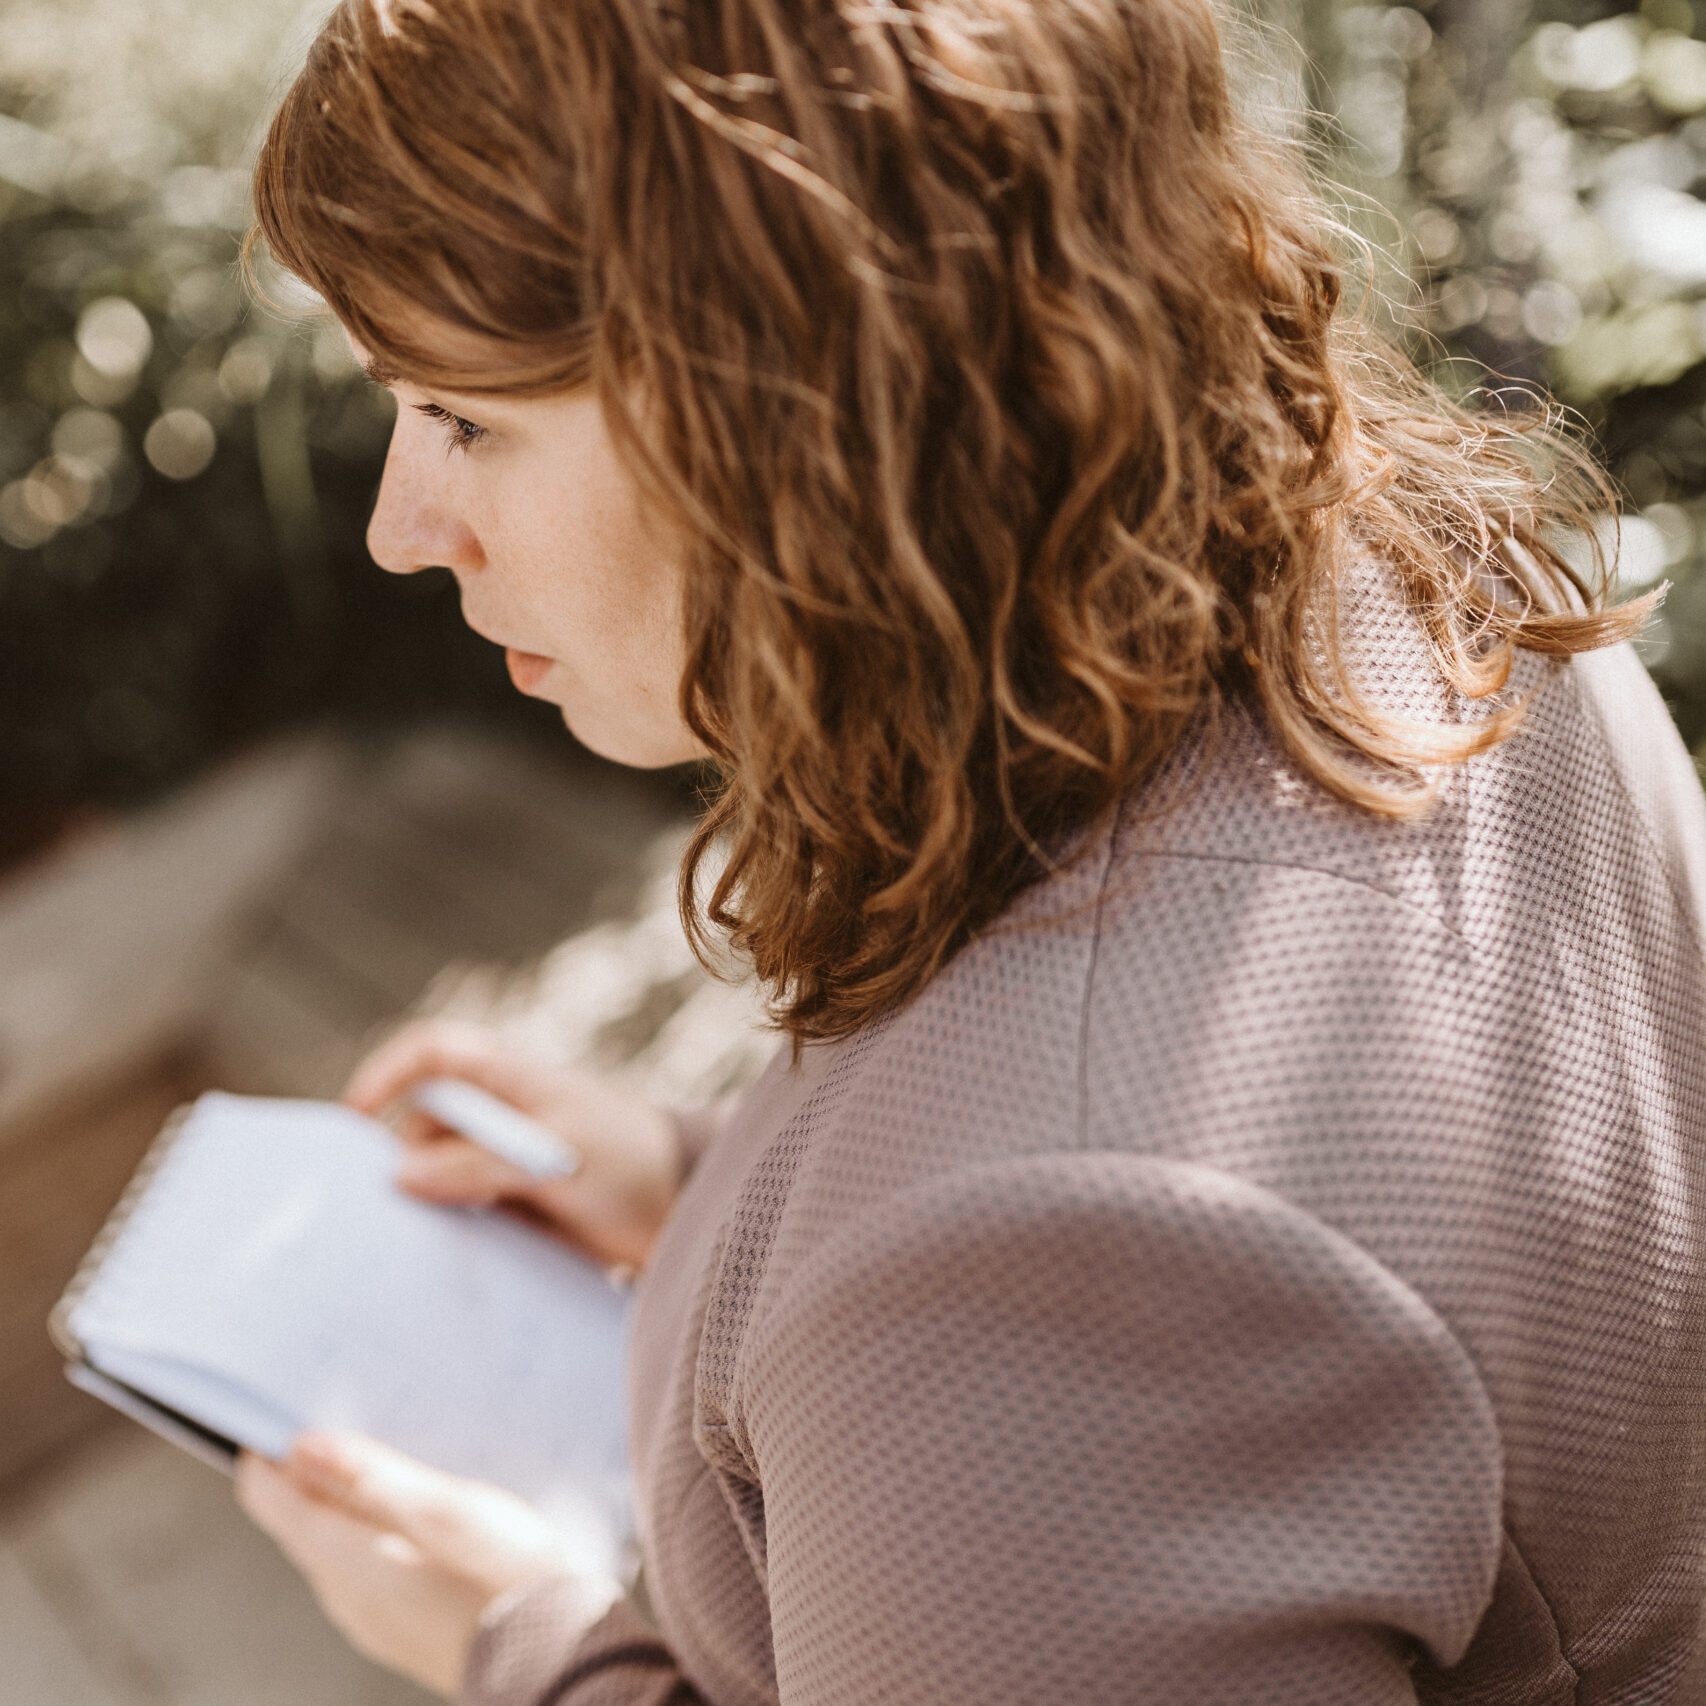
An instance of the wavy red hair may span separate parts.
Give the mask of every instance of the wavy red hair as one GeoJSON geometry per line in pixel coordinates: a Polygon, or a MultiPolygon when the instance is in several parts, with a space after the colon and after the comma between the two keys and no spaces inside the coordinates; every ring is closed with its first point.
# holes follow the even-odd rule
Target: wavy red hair
{"type": "Polygon", "coordinates": [[[1341,798],[1390,816],[1426,809],[1429,771],[1507,735],[1519,709],[1465,726],[1422,728],[1379,713],[1346,675],[1334,636],[1335,571],[1353,549],[1385,560],[1424,624],[1444,680],[1476,697],[1499,691],[1516,647],[1563,655],[1630,634],[1643,612],[1604,610],[1599,579],[1574,572],[1555,545],[1604,496],[1595,473],[1543,414],[1472,418],[1450,405],[1340,304],[1346,277],[1326,210],[1291,152],[1234,112],[1211,6],[1197,0],[343,0],[275,118],[255,174],[259,228],[277,261],[309,282],[386,369],[460,391],[521,393],[594,386],[636,473],[690,539],[683,711],[723,770],[682,880],[689,924],[726,926],[773,992],[778,1019],[796,1040],[841,1036],[906,999],[1049,864],[1048,852],[1108,810],[1232,700],[1258,707],[1303,771],[1341,798]],[[718,836],[730,855],[710,895],[695,900],[693,874],[718,836]]]}

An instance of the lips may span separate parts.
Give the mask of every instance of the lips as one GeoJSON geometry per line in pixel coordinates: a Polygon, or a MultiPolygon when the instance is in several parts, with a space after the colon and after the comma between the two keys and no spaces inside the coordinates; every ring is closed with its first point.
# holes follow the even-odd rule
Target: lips
{"type": "Polygon", "coordinates": [[[554,660],[547,656],[506,648],[504,655],[507,668],[513,684],[523,693],[529,693],[540,683],[551,668],[554,660]]]}

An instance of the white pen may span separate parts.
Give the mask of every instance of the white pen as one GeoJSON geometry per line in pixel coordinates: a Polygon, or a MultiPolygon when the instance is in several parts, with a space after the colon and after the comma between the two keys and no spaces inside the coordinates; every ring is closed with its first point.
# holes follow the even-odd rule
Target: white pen
{"type": "Polygon", "coordinates": [[[413,1090],[411,1098],[417,1107],[495,1155],[541,1181],[569,1178],[579,1170],[582,1159],[577,1149],[516,1108],[475,1085],[456,1078],[440,1077],[424,1081],[413,1090]]]}

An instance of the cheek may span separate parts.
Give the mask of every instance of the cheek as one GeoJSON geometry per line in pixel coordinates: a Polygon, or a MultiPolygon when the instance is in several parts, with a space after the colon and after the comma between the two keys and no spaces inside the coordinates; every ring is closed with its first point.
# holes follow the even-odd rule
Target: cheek
{"type": "Polygon", "coordinates": [[[654,522],[593,413],[567,403],[521,454],[481,463],[477,452],[468,467],[492,478],[482,485],[479,524],[489,567],[464,582],[465,610],[478,627],[552,660],[551,667],[517,685],[560,706],[572,730],[594,750],[620,762],[653,766],[703,756],[679,717],[679,691],[684,660],[681,551],[674,535],[654,522]]]}
{"type": "Polygon", "coordinates": [[[649,697],[666,697],[672,704],[684,662],[678,576],[661,566],[655,557],[637,554],[605,558],[581,647],[601,678],[649,697]]]}
{"type": "Polygon", "coordinates": [[[677,558],[666,539],[647,524],[631,492],[607,490],[588,495],[602,500],[565,508],[555,519],[548,538],[536,540],[532,558],[539,567],[540,590],[570,641],[592,667],[630,671],[670,667],[678,676],[681,658],[681,577],[677,558]]]}

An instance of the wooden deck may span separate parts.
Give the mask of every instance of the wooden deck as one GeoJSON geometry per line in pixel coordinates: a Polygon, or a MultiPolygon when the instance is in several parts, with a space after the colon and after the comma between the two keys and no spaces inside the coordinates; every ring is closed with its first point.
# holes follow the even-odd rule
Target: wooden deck
{"type": "Polygon", "coordinates": [[[238,1510],[224,1478],[137,1428],[104,1426],[77,1450],[33,1477],[0,1510],[0,1706],[423,1706],[431,1697],[357,1657],[325,1622],[300,1578],[238,1510]]]}
{"type": "Polygon", "coordinates": [[[351,1656],[289,1571],[234,1509],[227,1483],[69,1388],[44,1330],[46,1314],[167,1111],[209,1085],[263,1093],[332,1094],[373,1037],[408,1011],[448,1006],[497,1018],[536,1046],[606,1065],[675,1098],[712,1093],[751,1074],[768,1050],[749,991],[713,984],[696,968],[674,921],[669,869],[682,832],[684,801],[653,780],[448,730],[365,750],[313,742],[272,752],[0,889],[0,1655],[0,1706],[334,1706],[378,1706],[422,1697],[351,1656]]]}

